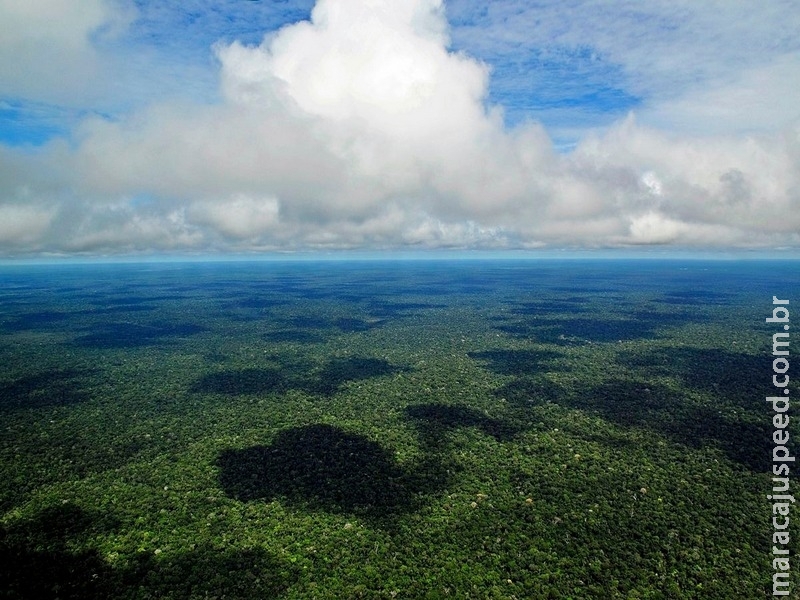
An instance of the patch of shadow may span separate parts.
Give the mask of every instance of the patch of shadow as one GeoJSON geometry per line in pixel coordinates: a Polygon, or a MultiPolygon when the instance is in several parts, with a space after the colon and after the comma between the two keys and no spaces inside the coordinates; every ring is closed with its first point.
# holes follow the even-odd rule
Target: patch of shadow
{"type": "Polygon", "coordinates": [[[510,312],[521,315],[558,315],[582,313],[588,309],[581,305],[585,303],[585,299],[573,297],[555,300],[545,300],[523,303],[510,312]]]}
{"type": "Polygon", "coordinates": [[[380,327],[386,322],[381,319],[375,319],[367,320],[355,318],[340,318],[333,323],[341,332],[350,333],[363,332],[380,327]]]}
{"type": "Polygon", "coordinates": [[[467,284],[461,285],[457,282],[441,283],[443,282],[426,282],[426,284],[404,290],[405,293],[426,297],[438,297],[445,298],[449,295],[454,294],[461,294],[478,293],[490,288],[483,286],[479,289],[475,289],[467,284]]]}
{"type": "Polygon", "coordinates": [[[420,496],[445,483],[439,471],[419,468],[407,469],[396,463],[393,454],[377,443],[361,435],[350,433],[326,424],[317,424],[281,431],[269,446],[256,446],[239,450],[231,449],[223,451],[217,461],[220,485],[227,496],[243,501],[279,499],[293,505],[336,513],[350,513],[379,519],[412,511],[418,507],[420,496]],[[423,480],[418,472],[426,473],[423,480]],[[434,472],[436,477],[427,477],[434,472]]]}
{"type": "Polygon", "coordinates": [[[643,352],[618,353],[617,360],[624,365],[644,369],[648,375],[678,375],[686,385],[698,390],[714,394],[721,404],[747,406],[752,404],[752,399],[762,396],[764,373],[772,373],[772,356],[765,353],[757,355],[747,354],[718,349],[678,348],[671,348],[643,352]]]}
{"type": "Polygon", "coordinates": [[[330,327],[330,323],[327,318],[315,316],[297,315],[280,319],[290,327],[296,329],[326,329],[330,327]]]}
{"type": "Polygon", "coordinates": [[[334,358],[319,368],[312,364],[304,361],[290,360],[283,357],[273,357],[280,367],[254,368],[222,371],[204,376],[192,385],[191,392],[234,395],[282,393],[292,389],[304,391],[310,394],[327,397],[333,396],[347,382],[368,379],[405,371],[405,367],[396,366],[383,359],[360,357],[334,358]]]}
{"type": "Polygon", "coordinates": [[[547,350],[489,350],[478,352],[469,352],[468,356],[472,359],[485,362],[486,368],[498,374],[505,375],[521,375],[532,374],[540,370],[543,364],[561,357],[559,352],[547,350]]]}
{"type": "Polygon", "coordinates": [[[67,504],[45,509],[34,518],[14,525],[0,527],[0,587],[7,598],[54,598],[75,599],[108,597],[113,590],[106,587],[110,569],[96,550],[69,551],[70,544],[85,538],[93,532],[105,530],[109,524],[113,526],[108,517],[86,511],[71,504],[67,504]]]}
{"type": "Polygon", "coordinates": [[[721,305],[728,304],[733,294],[709,290],[682,290],[664,294],[663,298],[656,299],[656,302],[668,304],[696,306],[709,304],[714,305],[721,305]]]}
{"type": "Polygon", "coordinates": [[[450,431],[461,428],[475,428],[499,441],[509,441],[521,432],[519,427],[507,421],[490,417],[474,409],[461,405],[432,404],[412,405],[405,409],[406,416],[413,421],[427,447],[433,449],[441,447],[450,431]]]}
{"type": "Polygon", "coordinates": [[[134,458],[143,454],[145,460],[154,459],[158,449],[155,444],[149,444],[138,435],[105,428],[102,432],[88,431],[81,425],[65,423],[51,432],[44,446],[37,436],[26,436],[16,443],[17,455],[22,467],[20,477],[0,478],[0,512],[4,512],[22,504],[48,486],[66,481],[82,480],[89,476],[122,467],[134,458]]]}
{"type": "Polygon", "coordinates": [[[230,356],[218,351],[214,350],[207,353],[203,357],[206,362],[217,364],[221,364],[227,362],[230,356]]]}
{"type": "Polygon", "coordinates": [[[301,575],[300,569],[287,561],[283,561],[262,548],[240,550],[232,549],[221,550],[215,546],[206,544],[187,552],[164,558],[156,557],[151,553],[140,555],[130,567],[120,572],[122,588],[146,590],[150,598],[173,598],[177,600],[205,598],[280,598],[301,575]]]}
{"type": "Polygon", "coordinates": [[[134,323],[121,322],[100,325],[91,333],[76,338],[75,343],[86,348],[99,349],[133,348],[159,344],[165,338],[185,337],[207,331],[205,327],[193,324],[175,324],[171,323],[163,324],[142,325],[134,323]]]}
{"type": "Polygon", "coordinates": [[[540,332],[538,337],[544,341],[552,343],[573,339],[596,342],[612,342],[620,340],[647,339],[654,337],[657,324],[651,320],[629,319],[603,319],[577,318],[559,320],[559,333],[553,332],[540,332]]]}
{"type": "Polygon", "coordinates": [[[20,315],[8,321],[3,324],[3,329],[9,332],[16,332],[40,329],[48,329],[69,320],[72,316],[70,313],[57,311],[40,311],[20,315]]]}
{"type": "Polygon", "coordinates": [[[183,599],[217,597],[248,598],[274,598],[280,596],[300,576],[297,568],[281,561],[262,549],[220,552],[218,548],[204,546],[170,556],[156,556],[152,553],[140,553],[117,568],[105,560],[96,549],[74,550],[76,543],[84,544],[94,535],[118,530],[119,521],[98,511],[92,512],[70,504],[45,509],[33,518],[7,526],[0,526],[0,587],[7,598],[55,598],[67,600],[97,600],[124,596],[125,591],[135,592],[146,597],[183,599]]]}
{"type": "Polygon", "coordinates": [[[369,303],[368,312],[372,315],[379,318],[389,318],[404,317],[424,309],[437,308],[443,307],[446,305],[421,302],[397,302],[373,300],[369,303]]]}
{"type": "Polygon", "coordinates": [[[349,357],[347,358],[335,358],[329,361],[316,375],[316,380],[306,381],[298,386],[310,392],[326,396],[330,396],[337,392],[344,384],[350,381],[370,379],[405,371],[405,368],[394,366],[384,359],[361,357],[349,357]]]}
{"type": "Polygon", "coordinates": [[[119,468],[141,454],[149,452],[151,455],[157,450],[138,437],[134,437],[127,433],[107,440],[99,440],[81,431],[73,431],[70,435],[66,432],[53,442],[50,452],[62,462],[63,468],[74,474],[75,478],[82,479],[92,474],[119,468]]]}
{"type": "Polygon", "coordinates": [[[540,377],[526,377],[515,379],[498,389],[493,393],[497,397],[508,402],[513,406],[520,408],[525,408],[531,406],[535,406],[557,401],[562,396],[562,390],[557,386],[545,379],[540,377]]]}
{"type": "Polygon", "coordinates": [[[675,392],[662,387],[621,380],[613,380],[604,384],[575,395],[569,403],[577,408],[589,409],[614,422],[623,425],[633,425],[653,430],[685,446],[699,448],[709,444],[717,445],[732,459],[755,471],[769,471],[769,461],[772,444],[771,431],[764,420],[720,411],[718,407],[699,404],[675,392]]]}
{"type": "Polygon", "coordinates": [[[3,296],[2,293],[4,292],[0,292],[0,307],[5,309],[9,309],[9,311],[17,309],[18,307],[21,309],[30,308],[30,305],[27,299],[22,298],[18,295],[12,296],[3,296]]]}
{"type": "Polygon", "coordinates": [[[200,379],[192,386],[191,391],[199,393],[234,395],[263,394],[284,391],[287,387],[287,383],[282,373],[278,369],[258,368],[231,370],[209,374],[200,379]]]}
{"type": "Polygon", "coordinates": [[[560,398],[572,407],[595,413],[620,425],[655,428],[664,431],[670,428],[669,423],[680,416],[680,412],[690,406],[684,397],[660,386],[644,385],[638,382],[623,380],[612,380],[595,387],[592,387],[572,396],[560,398]]]}
{"type": "Polygon", "coordinates": [[[754,471],[769,471],[771,437],[768,422],[758,416],[719,410],[719,406],[709,406],[663,386],[635,381],[614,379],[599,385],[570,389],[540,380],[521,378],[494,392],[520,407],[550,402],[596,415],[619,426],[638,428],[655,432],[675,442],[691,448],[701,448],[709,445],[718,447],[731,459],[754,471]]]}
{"type": "Polygon", "coordinates": [[[534,321],[528,320],[496,326],[497,329],[518,338],[532,339],[542,343],[548,343],[556,345],[580,345],[588,343],[605,343],[638,339],[655,339],[660,328],[698,321],[702,319],[701,315],[680,313],[660,313],[637,311],[632,317],[614,318],[598,318],[580,317],[548,318],[534,321]]]}
{"type": "Polygon", "coordinates": [[[307,287],[298,287],[287,293],[288,293],[297,298],[309,300],[316,300],[333,298],[337,296],[336,292],[332,290],[319,289],[307,287]]]}
{"type": "MultiPolygon", "coordinates": [[[[126,296],[114,298],[108,298],[103,300],[102,305],[105,308],[110,307],[123,306],[128,307],[134,305],[150,305],[150,303],[176,299],[174,295],[143,295],[141,296],[126,296]]],[[[136,290],[139,288],[134,288],[132,289],[136,290]]]]}
{"type": "Polygon", "coordinates": [[[311,344],[324,342],[325,338],[321,335],[300,329],[289,329],[270,332],[263,337],[268,341],[278,343],[286,342],[306,344],[311,344]]]}
{"type": "Polygon", "coordinates": [[[7,409],[25,409],[72,405],[87,400],[89,396],[83,387],[83,379],[95,373],[94,371],[73,369],[45,371],[17,379],[9,383],[0,384],[0,407],[7,409]]]}
{"type": "Polygon", "coordinates": [[[244,297],[233,297],[225,303],[231,308],[256,309],[263,310],[267,310],[277,306],[283,305],[288,303],[288,300],[270,297],[252,296],[248,296],[244,297]]]}
{"type": "Polygon", "coordinates": [[[494,328],[515,338],[566,347],[567,346],[580,346],[594,342],[594,341],[575,334],[575,330],[567,329],[558,325],[547,324],[552,322],[542,320],[540,325],[521,322],[506,324],[497,326],[494,328]]]}
{"type": "MultiPolygon", "coordinates": [[[[495,329],[515,338],[522,339],[526,339],[535,340],[535,332],[542,329],[542,327],[538,325],[533,325],[523,321],[516,321],[518,322],[505,323],[493,326],[495,329]]],[[[556,329],[554,326],[550,329],[556,329]]]]}
{"type": "Polygon", "coordinates": [[[137,312],[151,312],[157,309],[155,306],[147,304],[119,304],[117,305],[99,308],[94,308],[90,310],[79,311],[81,315],[114,314],[137,312]]]}
{"type": "Polygon", "coordinates": [[[619,292],[619,289],[614,287],[590,286],[574,285],[576,286],[553,286],[548,288],[551,290],[561,292],[587,294],[607,294],[619,292]]]}
{"type": "Polygon", "coordinates": [[[371,292],[364,289],[356,291],[350,291],[343,293],[337,295],[337,299],[342,303],[351,304],[362,304],[378,295],[380,291],[371,292]]]}

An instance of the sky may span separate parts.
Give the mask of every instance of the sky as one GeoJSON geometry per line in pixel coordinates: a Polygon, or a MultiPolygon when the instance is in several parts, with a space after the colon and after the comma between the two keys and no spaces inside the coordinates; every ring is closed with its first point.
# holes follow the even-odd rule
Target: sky
{"type": "Polygon", "coordinates": [[[478,251],[485,252],[648,250],[680,249],[788,255],[800,250],[800,1],[552,0],[215,0],[0,0],[0,258],[338,252],[478,251]]]}

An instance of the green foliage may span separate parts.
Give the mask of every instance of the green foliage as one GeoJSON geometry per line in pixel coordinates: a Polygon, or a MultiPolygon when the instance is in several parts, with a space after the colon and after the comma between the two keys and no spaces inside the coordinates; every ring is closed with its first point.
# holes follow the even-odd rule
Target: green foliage
{"type": "MultiPolygon", "coordinates": [[[[0,366],[0,598],[449,598],[748,599],[769,597],[771,533],[769,517],[771,422],[762,397],[770,391],[769,334],[759,310],[776,293],[799,296],[779,269],[768,279],[744,266],[723,271],[713,285],[692,265],[656,270],[637,264],[368,264],[356,265],[269,264],[68,270],[25,274],[0,272],[0,366]]],[[[800,516],[790,526],[796,540],[800,516]]]]}

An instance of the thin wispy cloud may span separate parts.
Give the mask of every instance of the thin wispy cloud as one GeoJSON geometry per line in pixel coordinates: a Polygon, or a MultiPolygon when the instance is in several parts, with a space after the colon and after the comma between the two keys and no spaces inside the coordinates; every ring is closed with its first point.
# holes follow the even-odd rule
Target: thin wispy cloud
{"type": "Polygon", "coordinates": [[[2,65],[18,54],[17,66],[0,69],[0,116],[5,122],[0,151],[0,250],[5,255],[316,250],[326,249],[610,247],[648,245],[757,248],[800,246],[800,119],[800,43],[790,34],[800,23],[788,3],[772,2],[755,10],[749,3],[674,7],[673,3],[465,1],[320,0],[316,3],[186,2],[174,5],[93,1],[60,28],[44,18],[48,11],[64,10],[60,0],[35,3],[0,0],[0,15],[14,15],[16,34],[0,47],[2,65]]]}
{"type": "MultiPolygon", "coordinates": [[[[790,86],[800,78],[800,12],[794,2],[775,1],[757,5],[749,2],[710,2],[696,3],[569,0],[562,2],[532,2],[505,0],[482,4],[464,0],[448,1],[455,45],[492,64],[498,64],[499,89],[525,90],[513,96],[522,102],[523,116],[532,115],[546,121],[551,117],[548,104],[553,97],[593,114],[598,106],[612,113],[633,108],[647,116],[644,122],[681,129],[685,133],[718,133],[776,127],[800,116],[800,111],[789,109],[791,101],[797,106],[797,92],[790,86]],[[754,115],[755,103],[739,104],[740,96],[759,96],[763,102],[754,115]],[[708,100],[725,103],[718,112],[708,100]],[[686,119],[694,111],[703,118],[686,119]]],[[[561,126],[560,116],[554,122],[561,126]]]]}

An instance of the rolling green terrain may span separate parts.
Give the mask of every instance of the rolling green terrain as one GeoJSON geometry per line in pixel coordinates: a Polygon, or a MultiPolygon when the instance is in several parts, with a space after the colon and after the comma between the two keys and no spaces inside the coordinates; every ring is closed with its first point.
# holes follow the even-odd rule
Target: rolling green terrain
{"type": "MultiPolygon", "coordinates": [[[[772,597],[771,452],[772,335],[777,328],[767,323],[773,294],[800,302],[800,281],[796,263],[624,261],[231,263],[3,267],[0,279],[0,598],[331,598],[754,599],[772,597]]],[[[790,529],[792,540],[800,539],[800,507],[790,529]]],[[[792,570],[794,585],[800,585],[800,558],[792,570]]],[[[792,382],[791,399],[800,403],[800,388],[792,382]]],[[[800,437],[797,419],[789,434],[800,437]]]]}

